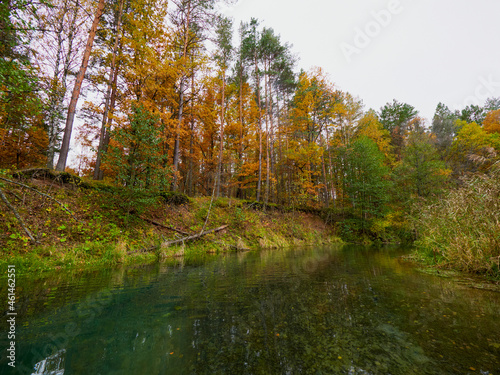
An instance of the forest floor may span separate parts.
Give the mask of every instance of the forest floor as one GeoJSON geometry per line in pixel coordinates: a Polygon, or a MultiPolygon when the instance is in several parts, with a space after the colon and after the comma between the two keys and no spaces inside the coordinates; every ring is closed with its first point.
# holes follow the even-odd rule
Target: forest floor
{"type": "Polygon", "coordinates": [[[64,179],[41,178],[17,179],[9,177],[12,182],[21,182],[25,187],[0,179],[0,185],[6,197],[36,242],[32,241],[11,209],[2,203],[0,207],[0,266],[15,264],[18,272],[34,275],[56,270],[80,270],[134,263],[151,263],[176,257],[210,253],[214,253],[341,242],[334,227],[327,225],[317,214],[286,210],[242,200],[223,198],[212,201],[210,197],[188,198],[184,196],[167,193],[162,196],[153,196],[126,193],[103,183],[62,182],[64,179]],[[193,240],[185,239],[211,230],[217,230],[193,240]]]}

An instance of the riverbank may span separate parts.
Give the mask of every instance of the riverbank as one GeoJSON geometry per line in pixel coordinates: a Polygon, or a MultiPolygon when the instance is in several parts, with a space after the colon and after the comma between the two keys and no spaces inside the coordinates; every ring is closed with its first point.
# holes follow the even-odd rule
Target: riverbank
{"type": "Polygon", "coordinates": [[[0,235],[0,246],[3,250],[0,256],[0,265],[15,264],[19,272],[34,274],[57,270],[80,270],[134,263],[150,263],[176,257],[213,253],[254,250],[264,248],[280,248],[299,245],[341,242],[333,226],[327,224],[316,214],[281,209],[275,206],[266,206],[243,200],[222,198],[212,201],[210,197],[190,198],[180,194],[167,193],[155,196],[122,190],[102,183],[91,183],[60,178],[56,179],[50,178],[33,178],[21,180],[22,186],[4,181],[3,186],[8,185],[8,199],[29,232],[38,243],[33,243],[12,210],[3,205],[0,212],[0,227],[5,228],[0,235]],[[215,230],[200,237],[200,233],[215,230]]]}
{"type": "Polygon", "coordinates": [[[422,263],[432,265],[443,269],[456,270],[466,273],[483,276],[500,281],[500,164],[496,168],[491,170],[489,174],[481,174],[465,180],[462,186],[447,193],[440,201],[422,206],[414,219],[414,225],[418,234],[416,244],[416,251],[413,258],[422,263]]]}

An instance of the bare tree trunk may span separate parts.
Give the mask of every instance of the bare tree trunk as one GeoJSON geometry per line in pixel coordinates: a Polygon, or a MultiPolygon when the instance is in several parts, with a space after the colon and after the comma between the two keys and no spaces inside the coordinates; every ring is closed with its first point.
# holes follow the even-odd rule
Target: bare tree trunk
{"type": "Polygon", "coordinates": [[[180,134],[183,118],[184,96],[184,77],[182,77],[180,86],[179,107],[179,111],[178,115],[176,133],[174,147],[173,167],[174,171],[173,188],[174,192],[178,190],[178,180],[180,153],[180,134]]]}
{"type": "MultiPolygon", "coordinates": [[[[282,163],[282,141],[281,118],[281,114],[278,91],[276,96],[277,114],[277,136],[278,140],[277,161],[278,166],[281,161],[282,163]]],[[[278,203],[282,203],[280,200],[280,195],[283,190],[284,184],[284,171],[283,167],[278,168],[276,167],[277,182],[276,187],[276,196],[278,203]]]]}
{"type": "Polygon", "coordinates": [[[60,21],[59,27],[56,32],[58,44],[56,54],[56,60],[54,66],[55,67],[51,85],[51,91],[49,95],[50,99],[49,110],[49,116],[47,133],[48,137],[47,160],[47,166],[51,171],[54,167],[54,161],[56,144],[58,133],[58,105],[61,101],[61,94],[58,90],[58,81],[60,72],[59,67],[61,60],[61,55],[63,48],[63,41],[62,34],[64,27],[64,14],[60,21]]]}
{"type": "MultiPolygon", "coordinates": [[[[117,91],[117,81],[118,75],[116,71],[112,85],[112,88],[108,116],[106,129],[103,144],[102,150],[103,156],[107,152],[110,140],[111,132],[111,128],[113,120],[112,116],[114,111],[116,101],[117,91]]],[[[100,168],[99,175],[99,180],[103,180],[104,176],[104,171],[100,168]]],[[[117,71],[120,68],[116,67],[117,71]]]]}
{"type": "MultiPolygon", "coordinates": [[[[69,74],[72,55],[76,52],[73,49],[74,35],[76,31],[76,24],[80,7],[77,0],[73,12],[67,37],[68,41],[68,47],[63,60],[61,83],[62,87],[60,92],[57,91],[57,83],[60,71],[58,66],[61,62],[61,55],[63,51],[64,38],[62,36],[64,29],[64,14],[60,19],[60,23],[57,32],[57,38],[58,42],[53,80],[52,87],[53,91],[49,94],[51,98],[49,111],[50,115],[48,133],[49,142],[47,152],[47,167],[52,170],[54,167],[54,161],[56,150],[57,139],[60,131],[58,124],[57,117],[59,109],[62,105],[67,91],[67,78],[69,74]]],[[[68,11],[67,1],[65,7],[65,12],[68,11]]]]}
{"type": "Polygon", "coordinates": [[[216,193],[215,197],[217,198],[220,196],[221,184],[222,169],[223,147],[224,126],[225,112],[225,99],[226,77],[225,67],[222,73],[222,85],[221,102],[220,137],[220,142],[219,157],[217,171],[216,180],[216,193]]]}
{"type": "Polygon", "coordinates": [[[260,202],[262,179],[262,123],[261,116],[262,118],[261,109],[260,84],[260,81],[258,69],[257,51],[255,51],[254,58],[255,67],[256,85],[257,93],[258,117],[258,124],[259,144],[258,167],[258,179],[256,196],[256,200],[260,202]]]}
{"type": "MultiPolygon", "coordinates": [[[[241,172],[242,167],[243,163],[243,108],[243,87],[242,68],[242,64],[240,59],[239,74],[239,120],[240,132],[239,137],[240,137],[239,141],[238,162],[239,171],[241,172]]],[[[236,198],[243,198],[243,190],[240,183],[238,183],[236,193],[236,198]]],[[[241,175],[237,180],[241,181],[241,175]]]]}
{"type": "Polygon", "coordinates": [[[270,145],[269,128],[269,100],[268,77],[269,79],[268,72],[268,63],[265,62],[265,71],[266,73],[264,77],[265,94],[266,108],[265,116],[266,132],[266,176],[265,197],[265,201],[266,206],[269,202],[270,166],[270,156],[269,149],[270,145]]]}
{"type": "MultiPolygon", "coordinates": [[[[194,116],[194,100],[192,99],[191,102],[191,108],[190,131],[190,136],[189,153],[188,172],[186,186],[187,184],[187,192],[188,196],[194,196],[194,170],[193,172],[194,167],[193,163],[194,155],[194,129],[195,125],[194,116]]],[[[194,79],[195,77],[193,68],[191,79],[191,94],[192,98],[194,97],[194,79]]]]}
{"type": "MultiPolygon", "coordinates": [[[[173,170],[174,170],[173,187],[174,192],[178,190],[178,177],[179,171],[180,149],[180,135],[183,119],[184,98],[185,80],[186,78],[184,73],[181,78],[180,86],[179,101],[179,108],[175,142],[174,145],[173,170]]],[[[183,48],[182,52],[181,59],[187,57],[187,50],[189,42],[189,37],[191,10],[191,5],[189,2],[186,19],[186,27],[184,31],[184,39],[183,48]]]]}
{"type": "Polygon", "coordinates": [[[112,92],[116,89],[116,84],[118,72],[116,61],[119,43],[120,39],[121,21],[123,9],[123,0],[121,0],[119,6],[116,24],[116,33],[111,64],[109,81],[105,101],[105,105],[101,127],[98,150],[96,160],[93,179],[96,180],[103,180],[104,174],[101,168],[102,157],[106,147],[109,142],[109,127],[107,127],[110,113],[113,109],[110,105],[112,92]],[[108,139],[108,143],[106,143],[106,139],[108,139]]]}
{"type": "Polygon", "coordinates": [[[89,34],[85,51],[80,69],[76,79],[69,107],[60,155],[56,168],[56,170],[61,171],[65,170],[69,149],[72,131],[75,115],[77,103],[80,95],[82,83],[86,72],[92,48],[98,25],[104,9],[105,0],[99,0],[98,6],[96,11],[94,20],[89,34]]]}

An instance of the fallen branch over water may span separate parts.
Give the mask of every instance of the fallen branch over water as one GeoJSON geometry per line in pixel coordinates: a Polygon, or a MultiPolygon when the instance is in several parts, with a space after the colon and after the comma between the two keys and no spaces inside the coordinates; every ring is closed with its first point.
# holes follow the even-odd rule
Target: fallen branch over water
{"type": "MultiPolygon", "coordinates": [[[[126,252],[129,255],[140,253],[144,253],[153,251],[157,250],[161,247],[167,247],[178,244],[194,240],[204,236],[211,233],[215,233],[226,229],[229,225],[225,225],[220,227],[203,232],[195,235],[191,235],[177,240],[170,241],[166,241],[161,244],[161,246],[157,246],[157,245],[133,251],[126,252]]],[[[160,226],[164,226],[161,223],[160,226]]],[[[149,220],[144,219],[148,222],[149,220]]]]}
{"type": "Polygon", "coordinates": [[[227,228],[228,226],[229,225],[225,225],[220,227],[206,231],[204,231],[198,234],[189,236],[176,240],[164,242],[162,243],[162,247],[167,247],[178,244],[194,240],[204,236],[211,233],[215,233],[223,230],[227,228]]]}
{"type": "MultiPolygon", "coordinates": [[[[192,234],[185,232],[174,227],[168,226],[165,225],[151,219],[145,218],[147,217],[140,216],[141,219],[159,227],[167,229],[190,237],[192,234]]],[[[249,250],[249,248],[241,248],[235,245],[228,244],[218,241],[210,239],[209,241],[223,246],[226,247],[237,250],[249,250]]],[[[135,252],[146,252],[154,250],[159,247],[157,245],[156,247],[152,247],[146,248],[135,252]]],[[[183,240],[178,240],[181,241],[183,240]]]]}

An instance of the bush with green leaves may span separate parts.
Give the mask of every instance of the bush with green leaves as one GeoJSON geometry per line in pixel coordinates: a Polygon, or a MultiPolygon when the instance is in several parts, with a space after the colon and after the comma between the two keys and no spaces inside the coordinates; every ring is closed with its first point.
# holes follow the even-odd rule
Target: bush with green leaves
{"type": "Polygon", "coordinates": [[[163,139],[164,126],[158,115],[153,114],[140,103],[135,103],[132,107],[132,113],[129,117],[129,124],[124,127],[117,127],[112,133],[113,142],[109,145],[109,149],[105,156],[105,162],[115,173],[117,185],[124,187],[120,193],[123,203],[130,210],[142,211],[146,207],[155,203],[161,193],[167,190],[170,180],[171,172],[167,162],[167,156],[160,144],[163,139]]]}
{"type": "Polygon", "coordinates": [[[352,213],[351,226],[363,233],[369,232],[372,220],[379,217],[383,217],[387,210],[387,204],[390,198],[389,193],[391,185],[389,178],[389,171],[388,167],[384,165],[384,156],[374,141],[367,137],[363,136],[355,140],[350,147],[345,150],[344,157],[345,166],[344,181],[345,191],[347,194],[350,205],[350,212],[352,213]]]}
{"type": "Polygon", "coordinates": [[[117,127],[112,133],[113,142],[105,156],[106,163],[114,170],[118,184],[128,188],[163,191],[169,184],[171,171],[167,165],[167,155],[163,153],[160,144],[163,139],[164,126],[158,115],[153,114],[141,104],[133,104],[132,113],[129,117],[129,124],[124,127],[117,127]]]}

